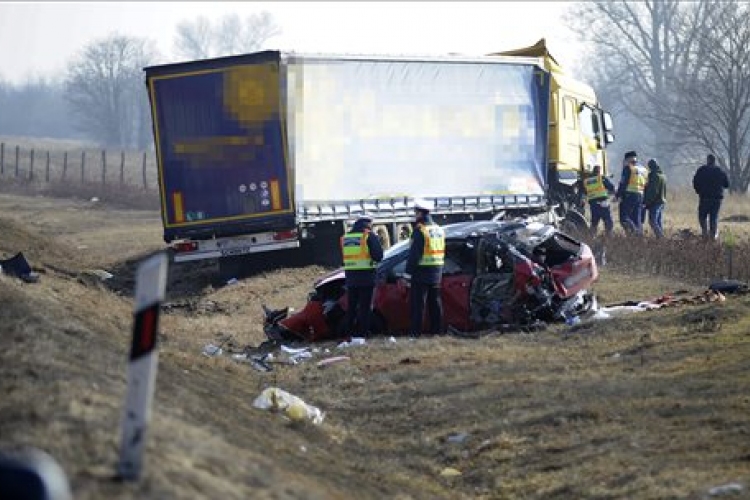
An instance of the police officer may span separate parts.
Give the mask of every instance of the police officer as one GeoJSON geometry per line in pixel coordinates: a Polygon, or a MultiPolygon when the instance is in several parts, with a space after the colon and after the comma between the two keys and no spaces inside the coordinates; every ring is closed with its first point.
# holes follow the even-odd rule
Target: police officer
{"type": "Polygon", "coordinates": [[[604,222],[605,232],[608,236],[612,233],[614,225],[611,212],[609,196],[615,194],[615,189],[611,181],[602,175],[600,165],[595,165],[592,172],[584,181],[583,184],[589,205],[591,216],[591,231],[595,236],[600,221],[604,222]]]}
{"type": "Polygon", "coordinates": [[[435,223],[430,214],[430,203],[420,200],[415,203],[415,226],[411,236],[405,278],[411,281],[410,304],[410,335],[417,338],[423,331],[422,319],[426,300],[428,312],[430,334],[439,334],[443,332],[443,314],[441,296],[441,284],[445,253],[445,237],[443,229],[435,223]]]}
{"type": "Polygon", "coordinates": [[[370,332],[372,311],[371,306],[375,281],[375,272],[377,264],[383,257],[383,249],[379,239],[372,231],[373,216],[363,215],[356,220],[350,231],[343,235],[341,239],[341,245],[345,274],[345,281],[347,292],[347,312],[345,322],[346,334],[350,336],[368,336],[370,332]]]}
{"type": "Polygon", "coordinates": [[[620,201],[619,214],[621,224],[627,233],[641,235],[643,218],[642,216],[643,200],[643,195],[647,178],[647,170],[637,162],[637,155],[635,151],[630,151],[625,154],[621,179],[617,191],[617,197],[620,201]]]}

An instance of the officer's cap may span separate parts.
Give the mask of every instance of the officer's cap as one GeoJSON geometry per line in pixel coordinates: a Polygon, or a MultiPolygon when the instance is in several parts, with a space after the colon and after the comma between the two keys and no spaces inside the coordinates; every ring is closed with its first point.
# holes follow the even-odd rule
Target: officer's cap
{"type": "Polygon", "coordinates": [[[372,223],[374,219],[372,215],[368,213],[363,213],[365,214],[362,214],[358,217],[357,222],[366,223],[372,223]]]}
{"type": "Polygon", "coordinates": [[[429,212],[434,207],[433,203],[427,200],[423,199],[416,199],[414,203],[414,206],[415,210],[423,211],[425,212],[429,212]]]}

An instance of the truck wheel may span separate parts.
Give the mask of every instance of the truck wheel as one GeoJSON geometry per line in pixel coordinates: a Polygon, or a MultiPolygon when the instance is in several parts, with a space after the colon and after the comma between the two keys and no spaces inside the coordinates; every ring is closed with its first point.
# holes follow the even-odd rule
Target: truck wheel
{"type": "Polygon", "coordinates": [[[411,236],[412,230],[411,224],[399,224],[397,227],[397,237],[398,241],[408,240],[411,236]]]}
{"type": "Polygon", "coordinates": [[[380,241],[383,250],[390,248],[391,242],[390,235],[386,226],[384,225],[376,225],[373,227],[373,231],[380,241]]]}
{"type": "Polygon", "coordinates": [[[574,234],[585,234],[589,229],[589,225],[587,219],[579,212],[575,210],[569,209],[566,213],[564,218],[561,223],[561,227],[564,232],[568,232],[574,234]]]}

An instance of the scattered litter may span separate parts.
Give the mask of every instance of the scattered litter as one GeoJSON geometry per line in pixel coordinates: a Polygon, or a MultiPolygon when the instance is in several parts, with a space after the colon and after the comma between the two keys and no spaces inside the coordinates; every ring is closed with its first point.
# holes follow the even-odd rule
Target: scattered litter
{"type": "Polygon", "coordinates": [[[461,433],[457,433],[449,435],[446,439],[447,442],[452,443],[460,444],[466,441],[470,435],[466,432],[459,432],[461,433]]]}
{"type": "Polygon", "coordinates": [[[338,349],[345,348],[360,345],[365,345],[366,343],[366,339],[361,337],[354,337],[349,340],[350,341],[345,341],[338,344],[337,347],[338,349]]]}
{"type": "Polygon", "coordinates": [[[450,467],[447,467],[441,471],[440,475],[444,477],[454,477],[461,476],[462,472],[454,468],[450,467]]]}
{"type": "Polygon", "coordinates": [[[104,270],[98,269],[89,269],[81,271],[78,276],[79,280],[86,284],[90,284],[97,281],[105,281],[114,277],[112,274],[104,270]]]}
{"type": "Polygon", "coordinates": [[[285,345],[281,345],[280,349],[286,353],[289,354],[293,355],[298,354],[309,351],[311,347],[292,348],[285,345]]]}
{"type": "Polygon", "coordinates": [[[737,483],[729,483],[729,484],[713,487],[709,489],[708,494],[711,496],[715,496],[732,495],[736,493],[742,493],[744,489],[744,485],[737,483]]]}
{"type": "Polygon", "coordinates": [[[95,203],[99,202],[99,198],[97,197],[92,197],[90,200],[91,203],[95,203]]]}
{"type": "Polygon", "coordinates": [[[750,287],[748,283],[737,280],[720,280],[712,282],[709,286],[709,290],[720,292],[726,294],[742,294],[750,292],[750,287]]]}
{"type": "Polygon", "coordinates": [[[35,283],[39,281],[39,275],[33,271],[30,265],[22,253],[23,252],[19,252],[14,256],[5,260],[0,260],[0,268],[2,268],[2,272],[7,275],[17,277],[27,283],[35,283]]]}
{"type": "Polygon", "coordinates": [[[299,422],[308,420],[317,425],[323,422],[325,415],[319,408],[307,404],[302,399],[276,387],[271,387],[266,389],[254,400],[253,405],[256,408],[273,411],[283,412],[287,418],[294,422],[299,422]]]}
{"type": "Polygon", "coordinates": [[[395,337],[393,336],[391,336],[388,338],[388,342],[393,343],[397,343],[397,341],[395,337]]]}
{"type": "Polygon", "coordinates": [[[321,360],[316,363],[316,366],[320,367],[324,367],[328,365],[337,363],[350,360],[351,359],[347,356],[334,356],[336,357],[332,357],[321,360]]]}
{"type": "Polygon", "coordinates": [[[407,357],[408,358],[404,358],[399,361],[400,364],[418,364],[422,362],[419,359],[407,357]]]}
{"type": "Polygon", "coordinates": [[[96,270],[91,270],[90,272],[104,281],[110,279],[114,277],[114,275],[104,270],[100,269],[94,269],[96,270]]]}
{"type": "Polygon", "coordinates": [[[565,322],[567,326],[575,326],[581,323],[581,320],[579,316],[570,316],[566,317],[565,322]]]}
{"type": "Polygon", "coordinates": [[[204,355],[208,357],[212,357],[220,355],[223,353],[223,349],[220,347],[209,343],[204,347],[203,354],[204,355]]]}
{"type": "Polygon", "coordinates": [[[227,286],[229,286],[237,284],[239,281],[235,278],[230,278],[226,283],[227,286]]]}

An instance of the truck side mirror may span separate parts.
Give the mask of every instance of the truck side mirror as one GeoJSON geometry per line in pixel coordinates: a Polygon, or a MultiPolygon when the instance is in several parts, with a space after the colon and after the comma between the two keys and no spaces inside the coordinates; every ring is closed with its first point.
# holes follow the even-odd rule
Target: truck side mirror
{"type": "Polygon", "coordinates": [[[612,133],[608,132],[607,131],[604,135],[605,142],[606,144],[610,144],[614,142],[615,141],[615,137],[612,133]]]}

